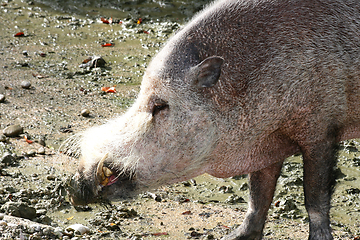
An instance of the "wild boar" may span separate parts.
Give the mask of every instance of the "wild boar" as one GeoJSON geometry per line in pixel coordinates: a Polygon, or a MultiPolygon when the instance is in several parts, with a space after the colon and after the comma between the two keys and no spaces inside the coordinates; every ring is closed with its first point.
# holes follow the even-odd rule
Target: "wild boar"
{"type": "Polygon", "coordinates": [[[101,126],[92,128],[83,133],[79,143],[81,150],[81,161],[78,171],[72,179],[70,192],[72,204],[86,204],[102,197],[113,199],[160,186],[189,179],[204,173],[223,178],[249,173],[250,196],[248,212],[241,226],[223,239],[261,239],[264,225],[284,159],[296,153],[303,155],[305,204],[309,215],[310,225],[309,239],[332,239],[329,216],[330,202],[334,181],[333,170],[336,164],[336,156],[338,141],[359,137],[360,115],[360,63],[360,1],[353,0],[222,0],[207,7],[172,37],[152,61],[143,78],[139,95],[133,106],[123,115],[101,126]]]}

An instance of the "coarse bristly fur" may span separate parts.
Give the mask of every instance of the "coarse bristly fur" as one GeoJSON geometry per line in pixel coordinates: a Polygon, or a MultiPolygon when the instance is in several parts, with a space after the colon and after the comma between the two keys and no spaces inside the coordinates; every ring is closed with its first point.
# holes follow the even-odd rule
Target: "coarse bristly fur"
{"type": "Polygon", "coordinates": [[[305,204],[310,218],[310,239],[332,239],[329,216],[336,145],[340,140],[360,137],[360,2],[352,0],[223,0],[211,5],[175,34],[151,62],[144,76],[137,102],[123,115],[102,126],[90,129],[82,134],[80,142],[75,141],[74,149],[81,148],[81,159],[78,174],[74,176],[72,198],[73,203],[86,203],[99,196],[120,197],[136,191],[191,178],[206,172],[217,177],[228,177],[239,174],[249,173],[250,196],[248,212],[242,226],[225,239],[260,239],[284,158],[296,153],[302,153],[304,161],[304,180],[305,204]],[[111,175],[104,186],[97,176],[98,163],[105,157],[104,168],[116,173],[117,181],[111,175]]]}

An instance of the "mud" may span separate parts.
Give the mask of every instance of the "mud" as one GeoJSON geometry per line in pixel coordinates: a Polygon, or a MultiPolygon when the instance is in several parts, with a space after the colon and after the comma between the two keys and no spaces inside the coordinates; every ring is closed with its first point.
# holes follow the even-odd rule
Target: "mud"
{"type": "MultiPolygon", "coordinates": [[[[187,239],[218,239],[239,225],[246,211],[248,190],[246,176],[239,176],[228,179],[218,179],[205,174],[191,181],[163,187],[150,193],[139,195],[136,199],[119,202],[104,206],[96,205],[76,209],[69,204],[64,187],[66,180],[76,169],[77,160],[58,152],[60,144],[73,134],[93,125],[103,123],[108,119],[121,113],[133,102],[137,95],[142,75],[149,61],[166,39],[197,11],[202,8],[204,2],[152,2],[148,1],[134,2],[127,8],[122,5],[112,6],[112,1],[91,2],[83,0],[81,5],[69,4],[65,7],[55,0],[53,5],[45,1],[1,1],[0,14],[0,93],[6,97],[0,104],[0,130],[15,124],[20,124],[25,132],[16,138],[0,137],[0,212],[23,218],[35,210],[36,214],[31,216],[31,222],[17,220],[14,225],[7,216],[0,220],[0,239],[33,239],[50,238],[71,239],[79,233],[65,230],[71,225],[79,223],[90,228],[90,232],[78,237],[89,239],[187,239]],[[103,68],[82,68],[78,66],[90,56],[101,56],[107,62],[103,68]],[[101,87],[116,87],[116,93],[104,93],[101,87]],[[101,17],[108,19],[112,16],[115,24],[103,24],[101,17]],[[32,85],[27,89],[21,86],[24,80],[32,85]],[[82,116],[83,109],[89,109],[89,117],[82,116]],[[50,227],[32,227],[36,222],[50,227]],[[14,37],[18,32],[24,32],[24,37],[14,37]],[[11,153],[12,157],[3,158],[4,153],[11,153]],[[20,211],[20,206],[26,206],[27,211],[20,211]],[[107,43],[111,43],[112,47],[101,47],[107,43]],[[45,148],[44,154],[40,149],[45,148]]],[[[360,239],[360,145],[358,139],[342,143],[339,156],[337,182],[332,202],[331,216],[335,239],[360,239]]],[[[264,239],[305,239],[308,234],[307,219],[303,198],[302,183],[301,156],[292,156],[286,162],[270,212],[264,239]]]]}

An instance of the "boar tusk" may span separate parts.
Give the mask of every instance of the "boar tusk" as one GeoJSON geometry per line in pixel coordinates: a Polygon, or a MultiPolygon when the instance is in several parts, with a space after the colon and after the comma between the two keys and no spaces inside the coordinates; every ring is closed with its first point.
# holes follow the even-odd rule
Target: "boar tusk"
{"type": "Polygon", "coordinates": [[[97,177],[100,182],[101,183],[106,180],[106,178],[104,174],[103,169],[104,163],[108,155],[108,154],[107,152],[103,158],[102,158],[98,164],[96,174],[97,177]]]}
{"type": "Polygon", "coordinates": [[[109,183],[110,179],[109,178],[113,175],[113,171],[110,169],[104,166],[104,163],[108,155],[109,154],[105,154],[105,155],[100,161],[97,167],[97,173],[96,171],[97,178],[99,181],[100,185],[105,186],[109,183]]]}
{"type": "Polygon", "coordinates": [[[108,178],[113,175],[113,171],[110,171],[112,170],[106,167],[104,167],[102,169],[104,175],[106,175],[104,176],[108,178]]]}

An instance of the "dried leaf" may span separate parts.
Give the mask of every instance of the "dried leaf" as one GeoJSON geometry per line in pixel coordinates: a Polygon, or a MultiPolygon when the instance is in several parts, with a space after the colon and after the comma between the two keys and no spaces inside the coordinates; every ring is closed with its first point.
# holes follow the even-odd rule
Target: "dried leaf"
{"type": "Polygon", "coordinates": [[[24,136],[25,141],[29,144],[32,144],[34,142],[32,141],[27,139],[27,136],[24,136]]]}
{"type": "Polygon", "coordinates": [[[113,87],[102,87],[101,90],[107,93],[116,93],[116,89],[114,85],[113,87]]]}
{"type": "Polygon", "coordinates": [[[153,233],[150,235],[155,236],[159,236],[168,235],[168,233],[166,232],[161,232],[157,233],[153,233]]]}
{"type": "Polygon", "coordinates": [[[110,24],[110,22],[106,19],[102,17],[101,20],[104,24],[110,24]]]}
{"type": "Polygon", "coordinates": [[[24,35],[25,37],[24,32],[19,32],[15,34],[14,37],[24,37],[24,35]]]}
{"type": "Polygon", "coordinates": [[[186,211],[181,214],[183,215],[192,215],[191,211],[186,211]]]}
{"type": "Polygon", "coordinates": [[[111,47],[115,45],[111,43],[107,43],[100,46],[105,47],[111,47]]]}
{"type": "Polygon", "coordinates": [[[227,229],[232,229],[230,227],[223,225],[220,227],[227,229]]]}

